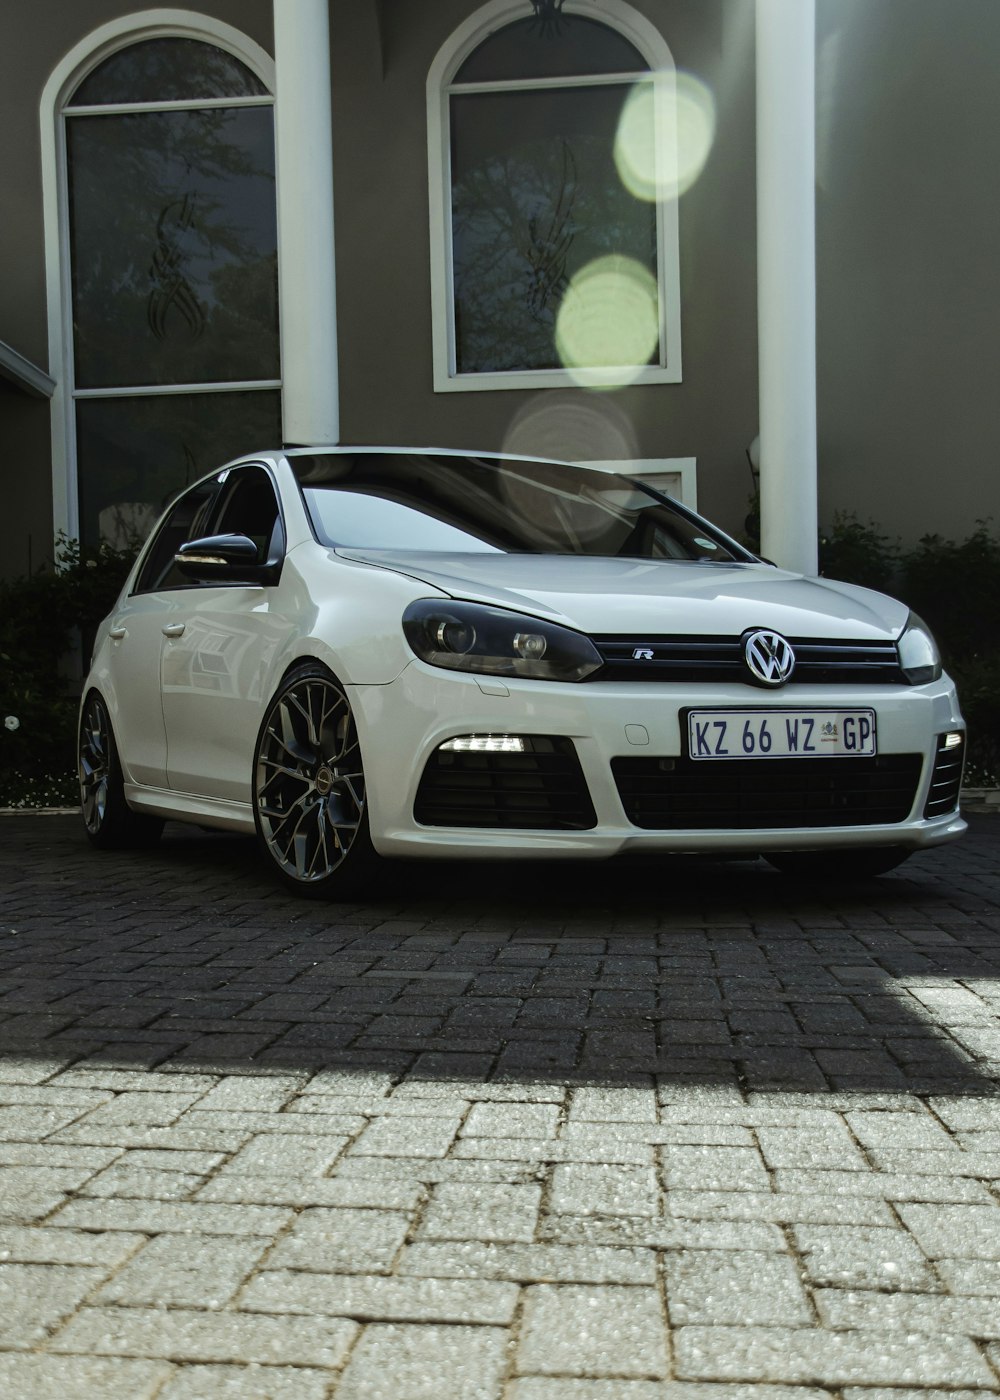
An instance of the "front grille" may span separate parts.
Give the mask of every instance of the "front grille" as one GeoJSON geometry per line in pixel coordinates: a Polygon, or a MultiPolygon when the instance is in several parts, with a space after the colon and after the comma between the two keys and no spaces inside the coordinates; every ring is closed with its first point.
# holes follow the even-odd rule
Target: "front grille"
{"type": "Polygon", "coordinates": [[[595,827],[596,816],[573,743],[565,738],[531,736],[529,752],[511,753],[435,751],[429,758],[420,782],[414,806],[414,819],[422,825],[551,830],[581,830],[595,827]]]}
{"type": "Polygon", "coordinates": [[[961,743],[949,749],[944,748],[946,736],[940,735],[928,798],[924,810],[924,818],[931,818],[949,813],[958,807],[963,770],[965,749],[964,736],[961,743]]]}
{"type": "Polygon", "coordinates": [[[617,757],[612,760],[612,770],[628,821],[647,829],[777,829],[899,823],[907,818],[912,808],[922,768],[921,754],[909,754],[859,758],[792,758],[776,760],[706,760],[617,757]]]}
{"type": "MultiPolygon", "coordinates": [[[[679,682],[749,682],[750,676],[744,663],[742,641],[740,637],[603,635],[591,637],[605,664],[588,679],[594,681],[679,682]]],[[[789,684],[904,684],[896,647],[892,641],[862,641],[794,638],[788,638],[797,659],[789,684]]]]}

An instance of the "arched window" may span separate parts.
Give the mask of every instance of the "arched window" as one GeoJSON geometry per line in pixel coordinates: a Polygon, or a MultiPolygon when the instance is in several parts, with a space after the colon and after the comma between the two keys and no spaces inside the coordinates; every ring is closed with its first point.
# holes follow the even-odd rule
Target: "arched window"
{"type": "Polygon", "coordinates": [[[62,422],[54,433],[57,521],[92,547],[102,541],[121,547],[144,535],[171,493],[226,458],[281,439],[273,101],[248,40],[240,53],[216,35],[165,32],[163,25],[102,40],[63,79],[56,100],[58,275],[48,294],[58,298],[61,324],[49,314],[62,347],[62,422]],[[59,477],[65,484],[61,512],[59,477]]]}
{"type": "Polygon", "coordinates": [[[675,145],[673,61],[661,35],[621,0],[567,0],[555,33],[546,32],[521,1],[493,0],[452,35],[435,60],[428,79],[428,108],[435,389],[534,388],[574,383],[608,385],[636,382],[678,382],[681,376],[676,197],[669,184],[675,145]]]}

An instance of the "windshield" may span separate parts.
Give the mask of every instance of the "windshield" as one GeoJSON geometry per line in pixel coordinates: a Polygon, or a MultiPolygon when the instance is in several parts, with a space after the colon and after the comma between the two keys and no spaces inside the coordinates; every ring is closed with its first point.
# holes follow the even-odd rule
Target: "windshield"
{"type": "Polygon", "coordinates": [[[752,560],[751,556],[705,522],[627,477],[555,463],[463,455],[405,452],[289,454],[318,541],[332,547],[385,551],[484,552],[566,554],[727,562],[752,560]]]}

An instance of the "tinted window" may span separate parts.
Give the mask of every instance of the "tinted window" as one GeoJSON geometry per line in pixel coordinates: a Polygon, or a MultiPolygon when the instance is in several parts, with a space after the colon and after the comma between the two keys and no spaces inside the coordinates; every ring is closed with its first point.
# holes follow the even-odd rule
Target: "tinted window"
{"type": "Polygon", "coordinates": [[[498,551],[720,561],[751,560],[751,556],[712,527],[627,478],[560,464],[478,457],[406,453],[322,454],[291,456],[317,539],[330,546],[373,550],[498,551]]]}
{"type": "Polygon", "coordinates": [[[197,486],[183,495],[170,510],[157,533],[143,564],[133,592],[138,593],[178,587],[192,587],[192,581],[181,574],[174,564],[174,557],[179,547],[189,539],[198,537],[207,520],[219,488],[217,478],[197,486]]]}

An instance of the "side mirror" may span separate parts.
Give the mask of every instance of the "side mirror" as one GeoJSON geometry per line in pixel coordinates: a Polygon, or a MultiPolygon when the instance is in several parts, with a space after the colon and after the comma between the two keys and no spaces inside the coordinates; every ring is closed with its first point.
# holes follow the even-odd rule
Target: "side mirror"
{"type": "Polygon", "coordinates": [[[225,534],[199,538],[185,543],[175,555],[175,564],[184,575],[193,579],[209,582],[244,582],[258,584],[272,582],[276,574],[276,562],[280,569],[280,560],[261,563],[257,545],[247,536],[239,534],[225,534]]]}

